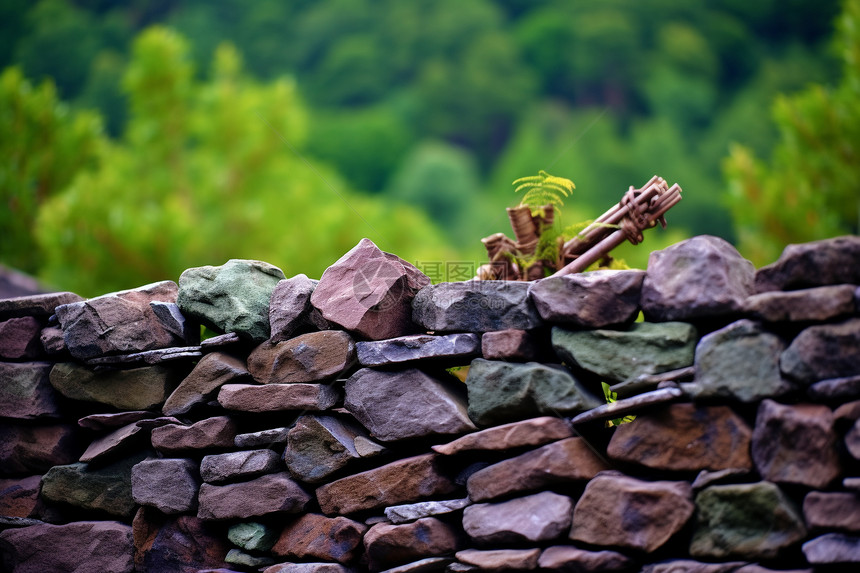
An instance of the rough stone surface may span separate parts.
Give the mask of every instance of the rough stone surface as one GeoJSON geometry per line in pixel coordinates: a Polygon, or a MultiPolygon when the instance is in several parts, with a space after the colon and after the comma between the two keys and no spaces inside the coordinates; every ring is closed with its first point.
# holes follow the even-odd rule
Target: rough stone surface
{"type": "Polygon", "coordinates": [[[675,559],[647,565],[641,569],[641,573],[734,573],[744,566],[745,562],[706,563],[688,559],[675,559]]]}
{"type": "Polygon", "coordinates": [[[79,430],[75,425],[63,423],[34,426],[19,426],[0,420],[0,475],[30,475],[36,473],[43,473],[53,466],[68,464],[77,460],[84,448],[79,430]]]}
{"type": "Polygon", "coordinates": [[[23,478],[5,479],[0,479],[0,516],[25,518],[30,516],[36,507],[41,480],[41,476],[36,475],[23,478]]]}
{"type": "Polygon", "coordinates": [[[392,372],[365,368],[356,372],[346,381],[344,406],[368,429],[373,437],[383,441],[389,441],[434,435],[460,434],[477,429],[468,417],[466,400],[461,390],[452,384],[430,376],[415,368],[411,368],[392,372]]]}
{"type": "Polygon", "coordinates": [[[50,374],[51,385],[64,396],[76,400],[96,402],[124,410],[147,410],[161,405],[182,379],[182,372],[178,369],[165,366],[147,366],[129,369],[96,371],[74,363],[56,363],[50,374]]]}
{"type": "Polygon", "coordinates": [[[132,573],[134,567],[132,529],[129,525],[113,521],[81,521],[62,525],[40,524],[0,532],[0,553],[5,553],[10,566],[9,571],[16,573],[46,573],[50,572],[85,573],[96,571],[100,573],[132,573]]]}
{"type": "Polygon", "coordinates": [[[614,460],[638,464],[658,470],[687,471],[734,469],[752,469],[750,446],[752,431],[744,421],[727,406],[697,406],[688,403],[669,405],[636,417],[633,422],[620,425],[613,434],[607,449],[608,456],[614,460]]]}
{"type": "Polygon", "coordinates": [[[502,330],[484,333],[481,339],[481,353],[483,358],[490,360],[529,361],[537,360],[540,354],[540,345],[537,337],[528,331],[519,329],[506,329],[502,330]]]}
{"type": "Polygon", "coordinates": [[[269,318],[271,330],[271,342],[275,343],[291,338],[296,334],[307,329],[316,330],[326,330],[332,328],[318,310],[311,305],[311,296],[318,282],[309,278],[304,274],[299,274],[287,279],[281,280],[276,286],[272,294],[269,309],[269,318]]]}
{"type": "Polygon", "coordinates": [[[783,322],[826,321],[831,319],[856,313],[855,295],[856,285],[834,285],[788,292],[766,292],[750,296],[745,303],[745,311],[760,319],[769,322],[783,322]]]}
{"type": "MultiPolygon", "coordinates": [[[[236,548],[231,548],[227,554],[224,560],[226,564],[238,566],[241,570],[252,569],[257,569],[275,563],[273,558],[266,556],[262,556],[252,555],[236,548]]],[[[229,570],[222,570],[222,572],[226,571],[229,573],[229,570]]]]}
{"type": "Polygon", "coordinates": [[[432,517],[457,511],[471,505],[472,501],[468,498],[442,501],[429,501],[386,507],[384,511],[386,518],[393,524],[398,524],[405,523],[427,517],[432,517]]]}
{"type": "Polygon", "coordinates": [[[777,485],[769,482],[760,482],[749,484],[714,485],[703,490],[696,495],[697,519],[689,551],[693,557],[708,559],[719,559],[736,558],[753,560],[774,558],[806,536],[806,528],[798,511],[777,485]]]}
{"type": "Polygon", "coordinates": [[[200,465],[200,477],[207,483],[219,484],[258,476],[267,473],[273,473],[280,468],[280,457],[275,451],[267,449],[255,449],[242,451],[208,455],[203,458],[200,465]]]}
{"type": "Polygon", "coordinates": [[[476,502],[500,497],[511,493],[542,489],[555,484],[570,482],[584,482],[591,479],[600,472],[609,469],[605,462],[594,453],[583,438],[573,437],[549,444],[518,456],[512,457],[487,467],[471,475],[466,483],[470,499],[476,502]]]}
{"type": "Polygon", "coordinates": [[[537,363],[522,364],[474,359],[471,364],[466,381],[468,393],[468,412],[471,419],[478,425],[493,425],[546,414],[560,415],[577,413],[600,405],[602,401],[585,388],[566,370],[537,363]]]}
{"type": "Polygon", "coordinates": [[[217,568],[223,565],[229,546],[223,539],[223,535],[204,521],[190,515],[166,516],[151,508],[141,507],[135,516],[132,526],[135,544],[135,557],[136,571],[167,573],[198,573],[208,568],[217,568]]]}
{"type": "Polygon", "coordinates": [[[139,453],[103,466],[92,467],[84,463],[78,463],[53,467],[43,476],[41,495],[46,500],[70,505],[81,509],[98,511],[129,520],[134,515],[135,505],[132,493],[131,475],[133,466],[142,460],[145,455],[139,453]]]}
{"type": "Polygon", "coordinates": [[[807,390],[808,395],[812,398],[818,400],[841,400],[860,397],[860,375],[855,376],[825,380],[812,384],[807,390]]]}
{"type": "Polygon", "coordinates": [[[587,328],[600,328],[632,322],[639,311],[639,304],[645,272],[634,270],[605,270],[573,274],[542,279],[532,284],[529,293],[541,318],[547,322],[587,328]]]}
{"type": "Polygon", "coordinates": [[[47,326],[42,329],[40,335],[40,341],[45,352],[54,358],[58,358],[59,355],[68,353],[65,342],[62,329],[58,326],[47,326]]]}
{"type": "Polygon", "coordinates": [[[173,459],[150,459],[144,460],[133,466],[131,474],[132,495],[135,503],[153,507],[165,514],[195,512],[197,508],[197,498],[200,482],[197,463],[190,459],[175,458],[173,459]]]}
{"type": "Polygon", "coordinates": [[[109,413],[92,414],[79,419],[78,424],[80,427],[98,431],[110,430],[114,430],[145,419],[152,419],[156,417],[156,413],[140,410],[128,411],[109,413]]]}
{"type": "Polygon", "coordinates": [[[388,366],[421,360],[450,361],[466,361],[481,354],[481,336],[474,333],[455,333],[447,335],[438,335],[418,334],[377,341],[363,341],[356,344],[359,365],[370,367],[377,366],[388,366]]]}
{"type": "Polygon", "coordinates": [[[792,342],[780,358],[780,366],[783,372],[791,378],[807,385],[822,380],[860,375],[860,352],[856,352],[860,345],[860,318],[852,318],[840,323],[811,326],[802,331],[792,342]]]}
{"type": "Polygon", "coordinates": [[[70,292],[49,293],[0,299],[0,320],[30,316],[38,318],[47,318],[54,314],[57,306],[85,300],[78,295],[70,292]]]}
{"type": "Polygon", "coordinates": [[[153,447],[166,455],[189,453],[197,450],[212,449],[224,449],[233,447],[236,433],[236,424],[232,419],[226,416],[219,416],[205,419],[188,426],[173,424],[162,426],[152,430],[151,439],[153,447]]]}
{"type": "Polygon", "coordinates": [[[342,478],[317,488],[316,495],[321,509],[326,515],[339,514],[348,514],[364,510],[379,509],[389,506],[418,501],[423,498],[448,494],[457,488],[448,476],[442,474],[437,466],[437,456],[433,454],[425,454],[399,460],[377,468],[342,478]]]}
{"type": "Polygon", "coordinates": [[[109,354],[125,354],[184,345],[188,342],[166,329],[151,307],[150,302],[176,302],[178,288],[172,281],[163,281],[134,289],[108,294],[87,300],[58,306],[55,311],[63,329],[66,346],[74,358],[84,360],[109,354]]]}
{"type": "Polygon", "coordinates": [[[762,478],[777,483],[801,484],[813,488],[824,488],[840,475],[841,470],[837,445],[837,436],[833,428],[833,418],[831,410],[825,406],[804,404],[786,406],[770,400],[764,400],[759,406],[752,438],[751,453],[757,469],[762,478]]]}
{"type": "Polygon", "coordinates": [[[619,382],[642,375],[670,371],[692,365],[697,337],[696,329],[688,323],[671,322],[667,323],[635,323],[625,330],[614,330],[602,329],[586,331],[572,331],[557,327],[552,328],[552,344],[556,353],[563,361],[574,364],[599,375],[609,381],[619,382]]]}
{"type": "Polygon", "coordinates": [[[513,281],[473,281],[449,282],[426,286],[416,296],[412,304],[413,308],[412,317],[417,324],[430,331],[443,332],[486,332],[510,329],[531,330],[541,325],[541,319],[528,296],[529,283],[513,281]]]}
{"type": "Polygon", "coordinates": [[[632,560],[623,554],[613,551],[606,550],[598,551],[589,551],[571,546],[558,545],[545,548],[539,558],[538,564],[541,569],[553,571],[575,571],[579,573],[597,573],[607,571],[625,571],[631,569],[632,560]]]}
{"type": "Polygon", "coordinates": [[[801,289],[819,286],[845,284],[860,284],[860,269],[857,264],[860,254],[860,236],[844,236],[809,243],[788,245],[777,261],[758,270],[755,277],[755,287],[757,292],[801,289]]]}
{"type": "Polygon", "coordinates": [[[331,380],[354,364],[356,358],[355,343],[348,333],[340,330],[327,330],[300,335],[294,338],[273,344],[266,342],[257,347],[248,357],[248,369],[256,380],[263,384],[321,382],[331,380]]]}
{"type": "Polygon", "coordinates": [[[411,303],[416,293],[430,283],[430,279],[414,266],[394,255],[382,251],[370,240],[365,238],[332,265],[326,269],[311,297],[311,302],[327,320],[357,334],[364,339],[377,340],[402,336],[416,331],[411,319],[411,303]]]}
{"type": "Polygon", "coordinates": [[[289,471],[294,478],[309,483],[319,483],[345,466],[353,460],[360,459],[363,455],[356,446],[356,439],[360,437],[368,439],[365,430],[357,424],[339,417],[328,415],[303,415],[298,419],[287,435],[287,446],[284,452],[284,460],[289,471]]]}
{"type": "Polygon", "coordinates": [[[200,486],[198,518],[209,520],[244,519],[271,514],[298,513],[304,510],[312,498],[285,472],[273,474],[268,474],[249,481],[228,485],[218,486],[205,483],[200,486]]]}
{"type": "Polygon", "coordinates": [[[342,516],[332,518],[314,513],[307,513],[293,520],[282,529],[272,549],[272,553],[278,557],[301,559],[316,559],[348,563],[362,553],[362,537],[369,527],[365,525],[342,516]]]}
{"type": "Polygon", "coordinates": [[[846,435],[845,440],[846,447],[848,451],[855,459],[860,460],[860,421],[857,421],[852,427],[846,435]]]}
{"type": "Polygon", "coordinates": [[[455,556],[460,562],[474,566],[479,570],[498,571],[525,571],[537,569],[539,558],[541,553],[539,549],[493,549],[489,550],[467,549],[456,553],[455,556]]]}
{"type": "Polygon", "coordinates": [[[860,496],[855,492],[829,492],[811,491],[805,497],[803,503],[803,514],[807,526],[812,529],[834,529],[852,532],[860,532],[860,496]]]}
{"type": "Polygon", "coordinates": [[[849,564],[860,564],[860,537],[836,533],[828,533],[815,538],[803,544],[802,548],[804,555],[809,562],[814,565],[849,564]]]}
{"type": "Polygon", "coordinates": [[[132,423],[117,429],[92,441],[82,455],[80,456],[79,461],[88,463],[110,457],[119,452],[130,449],[132,445],[140,444],[140,435],[143,429],[138,423],[132,423]]]}
{"type": "Polygon", "coordinates": [[[336,563],[326,563],[286,563],[274,565],[265,569],[262,573],[352,573],[353,569],[347,567],[336,563]]]}
{"type": "Polygon", "coordinates": [[[19,419],[55,418],[60,417],[60,409],[56,399],[56,393],[49,380],[49,375],[53,364],[45,362],[5,363],[0,361],[0,417],[19,419]]]}
{"type": "Polygon", "coordinates": [[[210,400],[221,386],[227,383],[250,381],[250,375],[244,361],[225,353],[216,351],[205,355],[200,359],[193,369],[170,395],[165,402],[161,411],[168,416],[175,416],[187,413],[196,405],[205,403],[210,400]]]}
{"type": "Polygon", "coordinates": [[[783,342],[775,335],[765,331],[758,323],[746,319],[742,319],[703,337],[696,348],[695,362],[696,374],[694,383],[684,385],[685,392],[696,398],[729,397],[745,402],[755,402],[763,398],[782,395],[792,390],[794,386],[782,376],[779,366],[779,357],[784,348],[783,342]]]}
{"type": "Polygon", "coordinates": [[[417,559],[453,553],[459,547],[456,533],[452,527],[433,517],[426,517],[411,523],[398,525],[379,523],[370,528],[364,536],[364,544],[370,569],[376,571],[392,566],[403,564],[417,559]]]}
{"type": "Polygon", "coordinates": [[[570,539],[600,546],[613,546],[651,552],[662,546],[674,535],[679,532],[693,515],[692,491],[688,482],[662,481],[645,481],[612,472],[599,475],[588,483],[574,510],[570,539]]]}
{"type": "Polygon", "coordinates": [[[41,341],[41,333],[42,327],[39,321],[33,317],[13,318],[0,322],[0,359],[7,360],[31,360],[42,357],[45,353],[41,341]]]}
{"type": "Polygon", "coordinates": [[[476,544],[502,544],[547,541],[559,538],[570,528],[573,502],[570,498],[548,491],[496,503],[475,504],[465,508],[463,518],[463,529],[476,544]]]}
{"type": "Polygon", "coordinates": [[[545,416],[492,427],[466,435],[446,444],[432,446],[433,450],[440,454],[451,455],[466,451],[483,450],[506,450],[526,446],[540,446],[544,444],[572,436],[573,432],[569,424],[562,418],[550,416],[545,416]]]}
{"type": "Polygon", "coordinates": [[[179,290],[177,302],[182,313],[224,333],[234,332],[246,339],[261,342],[270,337],[269,313],[270,300],[277,283],[286,277],[280,269],[267,263],[251,260],[232,259],[223,265],[198,267],[185,270],[179,278],[179,290]]]}
{"type": "Polygon", "coordinates": [[[234,442],[236,447],[241,448],[275,447],[286,443],[288,434],[290,428],[286,427],[281,427],[236,435],[234,442]]]}
{"type": "Polygon", "coordinates": [[[279,537],[279,531],[267,525],[256,522],[241,522],[231,526],[228,530],[227,537],[230,542],[245,550],[252,551],[269,552],[277,541],[279,537]]]}
{"type": "Polygon", "coordinates": [[[646,320],[656,322],[701,319],[740,312],[747,297],[753,294],[755,269],[752,264],[741,256],[733,246],[723,239],[712,236],[697,236],[659,251],[652,252],[649,258],[646,276],[643,282],[641,304],[646,320]]]}
{"type": "Polygon", "coordinates": [[[324,411],[333,407],[340,400],[340,391],[335,386],[327,384],[301,383],[289,384],[225,384],[220,388],[217,400],[222,407],[228,410],[248,412],[272,412],[292,410],[324,411]]]}

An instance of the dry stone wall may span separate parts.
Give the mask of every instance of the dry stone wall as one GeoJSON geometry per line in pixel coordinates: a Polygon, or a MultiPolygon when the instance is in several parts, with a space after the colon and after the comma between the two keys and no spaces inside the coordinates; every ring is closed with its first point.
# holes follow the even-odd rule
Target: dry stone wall
{"type": "Polygon", "coordinates": [[[69,292],[0,300],[0,551],[3,572],[113,572],[574,571],[689,572],[846,571],[860,567],[860,237],[844,237],[788,247],[780,260],[758,271],[724,240],[702,235],[652,254],[647,271],[605,271],[525,282],[474,281],[433,285],[417,268],[363,240],[315,281],[301,274],[290,278],[266,262],[240,260],[185,271],[180,278],[85,300],[69,292]],[[618,400],[607,404],[600,382],[609,383],[618,400]],[[201,325],[219,334],[200,341],[201,325]]]}

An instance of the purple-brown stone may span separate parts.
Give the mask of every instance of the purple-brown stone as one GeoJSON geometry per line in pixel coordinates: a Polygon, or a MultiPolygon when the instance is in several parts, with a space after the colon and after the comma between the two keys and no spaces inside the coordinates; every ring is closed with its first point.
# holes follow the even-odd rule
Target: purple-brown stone
{"type": "Polygon", "coordinates": [[[463,529],[476,544],[505,544],[549,541],[560,537],[570,528],[573,501],[568,497],[548,491],[496,503],[475,504],[465,508],[463,516],[463,529]]]}
{"type": "Polygon", "coordinates": [[[41,341],[41,334],[42,326],[35,317],[13,318],[0,322],[0,359],[13,361],[24,360],[31,360],[39,358],[45,354],[41,341]]]}
{"type": "Polygon", "coordinates": [[[312,499],[286,472],[267,474],[249,481],[220,486],[205,483],[201,485],[198,498],[199,503],[198,518],[209,520],[244,519],[272,514],[301,513],[312,499]]]}
{"type": "Polygon", "coordinates": [[[529,295],[542,319],[550,323],[562,324],[585,328],[600,328],[632,322],[638,313],[643,281],[646,273],[638,270],[603,270],[546,278],[534,282],[529,289],[529,295]]]}
{"type": "Polygon", "coordinates": [[[218,403],[227,410],[247,412],[272,412],[293,410],[314,411],[323,411],[334,407],[340,399],[340,390],[332,385],[326,384],[302,383],[291,383],[289,384],[226,384],[221,387],[218,396],[218,403]]]}
{"type": "Polygon", "coordinates": [[[200,359],[193,369],[170,395],[165,402],[161,411],[167,416],[175,416],[186,413],[196,405],[205,403],[210,400],[221,386],[225,384],[251,380],[250,374],[243,360],[222,352],[211,352],[200,359]]]}
{"type": "Polygon", "coordinates": [[[544,416],[492,427],[460,437],[449,443],[431,446],[433,450],[440,454],[451,455],[466,451],[485,450],[495,451],[512,449],[527,446],[538,446],[573,436],[571,427],[564,418],[548,416],[544,416]]]}
{"type": "Polygon", "coordinates": [[[275,343],[265,342],[258,346],[248,357],[248,369],[255,380],[262,384],[323,382],[330,380],[353,365],[356,359],[355,344],[350,335],[341,330],[327,330],[300,335],[291,339],[275,343]]]}
{"type": "Polygon", "coordinates": [[[364,536],[364,544],[370,568],[373,572],[423,558],[453,553],[458,547],[458,539],[455,530],[450,526],[436,518],[426,517],[410,523],[398,525],[379,523],[370,528],[364,536]]]}
{"type": "Polygon", "coordinates": [[[190,453],[197,450],[214,449],[233,449],[236,432],[236,423],[226,415],[204,419],[189,426],[170,424],[159,427],[153,429],[151,435],[152,444],[155,449],[167,455],[190,453]]]}

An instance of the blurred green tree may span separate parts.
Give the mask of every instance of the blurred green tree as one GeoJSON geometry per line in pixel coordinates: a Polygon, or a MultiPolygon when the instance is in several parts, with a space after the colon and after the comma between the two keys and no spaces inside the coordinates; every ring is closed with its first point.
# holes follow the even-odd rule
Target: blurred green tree
{"type": "Polygon", "coordinates": [[[93,164],[100,150],[106,143],[101,130],[101,122],[98,116],[90,112],[74,112],[58,100],[54,84],[49,79],[36,86],[24,78],[20,69],[13,67],[5,70],[0,77],[0,206],[0,225],[3,235],[0,245],[0,259],[6,264],[34,274],[41,263],[36,247],[34,228],[37,211],[42,204],[69,184],[78,171],[93,164]]]}
{"type": "Polygon", "coordinates": [[[756,264],[774,261],[786,244],[808,241],[846,233],[857,233],[860,228],[860,85],[860,0],[845,0],[844,10],[837,23],[837,48],[843,62],[843,76],[836,86],[813,85],[799,94],[777,98],[773,108],[774,120],[778,126],[780,138],[768,162],[760,160],[749,150],[739,145],[733,147],[724,167],[729,190],[729,203],[737,229],[741,251],[756,264]]]}
{"type": "Polygon", "coordinates": [[[162,27],[146,30],[136,41],[123,83],[130,102],[129,120],[121,141],[103,148],[97,167],[79,174],[65,191],[46,203],[40,213],[37,234],[47,259],[40,276],[53,283],[89,295],[163,279],[175,279],[187,267],[223,263],[229,258],[264,259],[290,272],[318,273],[365,236],[406,258],[438,261],[452,255],[439,231],[412,207],[361,196],[349,190],[338,174],[302,156],[308,118],[293,83],[285,78],[261,85],[243,76],[239,54],[230,46],[222,46],[216,52],[210,81],[196,80],[184,38],[162,27]]]}

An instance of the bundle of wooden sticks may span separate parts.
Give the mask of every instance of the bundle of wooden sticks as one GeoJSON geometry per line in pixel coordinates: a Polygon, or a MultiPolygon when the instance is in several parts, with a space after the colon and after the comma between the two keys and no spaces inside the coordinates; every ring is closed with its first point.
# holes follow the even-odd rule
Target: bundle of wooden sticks
{"type": "Polygon", "coordinates": [[[611,251],[625,241],[637,244],[643,240],[643,231],[659,223],[666,228],[665,213],[681,200],[681,188],[676,183],[670,187],[664,179],[656,175],[638,190],[631,186],[619,202],[572,238],[561,245],[555,260],[543,259],[534,260],[527,268],[520,268],[516,261],[533,258],[541,233],[553,225],[554,213],[552,205],[545,206],[541,212],[534,215],[528,207],[509,208],[508,213],[516,240],[512,240],[501,232],[482,239],[491,261],[478,269],[477,278],[487,280],[535,280],[550,274],[557,276],[580,272],[608,256],[611,251]]]}

